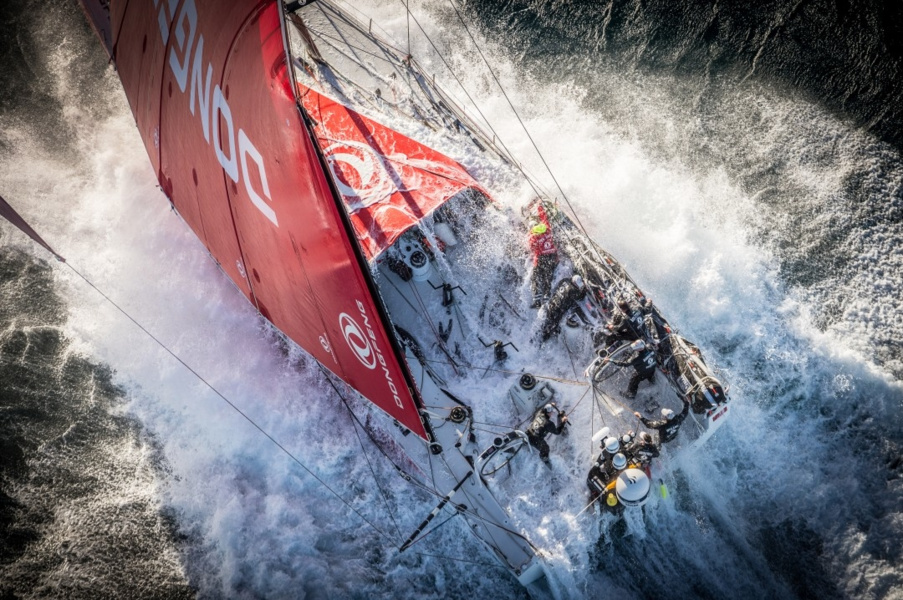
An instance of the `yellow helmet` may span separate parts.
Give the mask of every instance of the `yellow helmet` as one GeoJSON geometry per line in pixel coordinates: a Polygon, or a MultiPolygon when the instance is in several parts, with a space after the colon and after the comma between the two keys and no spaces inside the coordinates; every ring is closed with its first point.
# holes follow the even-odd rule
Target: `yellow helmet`
{"type": "Polygon", "coordinates": [[[540,235],[545,233],[548,229],[544,223],[538,223],[531,228],[531,233],[540,235]]]}
{"type": "Polygon", "coordinates": [[[613,493],[609,493],[606,498],[606,502],[609,507],[613,507],[617,505],[618,504],[618,500],[615,494],[613,493]]]}

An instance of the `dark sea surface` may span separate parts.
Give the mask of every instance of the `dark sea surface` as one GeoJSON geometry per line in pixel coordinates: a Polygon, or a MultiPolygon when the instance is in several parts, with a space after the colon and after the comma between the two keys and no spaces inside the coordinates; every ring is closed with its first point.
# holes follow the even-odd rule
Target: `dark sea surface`
{"type": "MultiPolygon", "coordinates": [[[[903,61],[903,4],[896,2],[500,2],[480,0],[460,9],[588,226],[666,311],[730,377],[733,419],[699,454],[682,459],[672,484],[673,504],[641,521],[602,531],[599,543],[561,567],[562,597],[685,598],[903,598],[903,61]]],[[[524,591],[477,546],[446,533],[442,546],[482,564],[437,562],[416,554],[395,559],[355,517],[303,474],[67,269],[4,224],[0,228],[0,598],[357,597],[523,597],[524,591]]],[[[117,79],[76,4],[30,1],[0,6],[0,191],[61,253],[331,481],[347,483],[359,510],[380,514],[367,489],[371,469],[331,391],[306,358],[283,346],[221,274],[160,195],[117,79]]],[[[447,2],[410,4],[494,117],[512,120],[455,13],[447,2]]],[[[398,3],[357,5],[399,37],[405,36],[398,3]]],[[[390,490],[390,502],[404,507],[405,489],[390,490]]],[[[408,517],[416,521],[430,509],[420,503],[408,517]]]]}

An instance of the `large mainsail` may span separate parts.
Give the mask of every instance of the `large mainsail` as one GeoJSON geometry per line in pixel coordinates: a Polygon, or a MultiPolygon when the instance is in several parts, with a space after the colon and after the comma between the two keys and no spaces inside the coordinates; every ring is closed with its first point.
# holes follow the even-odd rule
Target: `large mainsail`
{"type": "MultiPolygon", "coordinates": [[[[366,260],[358,247],[325,171],[324,163],[300,112],[287,70],[280,14],[283,3],[273,0],[222,2],[211,0],[159,0],[140,2],[113,0],[109,7],[111,23],[93,23],[96,30],[114,32],[112,54],[145,145],[165,194],[224,270],[263,316],[348,384],[418,436],[428,437],[398,352],[373,297],[366,260]]],[[[103,10],[85,10],[95,20],[103,10]]]]}

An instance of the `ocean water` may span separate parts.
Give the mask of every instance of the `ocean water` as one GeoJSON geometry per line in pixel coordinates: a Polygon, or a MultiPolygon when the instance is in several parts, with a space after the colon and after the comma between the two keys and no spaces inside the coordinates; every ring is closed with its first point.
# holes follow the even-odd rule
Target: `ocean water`
{"type": "MultiPolygon", "coordinates": [[[[461,12],[585,226],[619,259],[674,323],[718,364],[732,382],[733,418],[701,451],[672,462],[671,498],[626,523],[577,523],[597,542],[557,554],[552,595],[570,597],[902,598],[903,594],[903,348],[902,251],[903,169],[900,139],[899,8],[851,3],[770,3],[758,10],[717,3],[678,11],[667,3],[471,2],[461,12]]],[[[0,82],[0,192],[72,264],[342,496],[345,505],[70,271],[5,224],[0,232],[0,597],[526,597],[525,593],[455,521],[401,556],[393,550],[435,504],[399,481],[359,435],[336,393],[309,358],[282,343],[219,271],[160,194],[116,77],[75,5],[4,4],[0,82]]],[[[483,107],[497,133],[545,186],[554,186],[448,2],[411,3],[411,9],[483,107]]],[[[402,3],[354,3],[398,40],[406,40],[407,22],[402,3]]],[[[411,49],[453,94],[458,90],[415,28],[411,49]]]]}

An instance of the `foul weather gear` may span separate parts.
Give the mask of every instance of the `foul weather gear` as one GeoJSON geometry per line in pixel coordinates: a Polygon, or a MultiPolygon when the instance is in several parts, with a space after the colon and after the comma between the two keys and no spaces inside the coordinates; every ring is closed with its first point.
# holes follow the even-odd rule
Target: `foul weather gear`
{"type": "Polygon", "coordinates": [[[578,275],[572,278],[562,280],[556,288],[547,306],[544,320],[539,333],[539,342],[544,342],[560,331],[560,322],[563,316],[580,302],[586,295],[586,287],[578,275]],[[580,280],[577,284],[574,280],[580,280]]]}
{"type": "Polygon", "coordinates": [[[536,308],[548,300],[555,270],[559,261],[558,252],[544,207],[540,203],[537,207],[537,220],[531,227],[529,240],[530,248],[533,254],[533,271],[531,277],[531,285],[533,297],[532,307],[536,308]]]}
{"type": "Polygon", "coordinates": [[[543,406],[536,414],[531,425],[526,432],[529,443],[540,451],[540,458],[547,462],[550,449],[544,438],[549,434],[560,435],[564,428],[567,422],[567,416],[559,412],[559,422],[557,426],[553,423],[549,413],[543,406]]]}
{"type": "Polygon", "coordinates": [[[642,416],[638,413],[634,413],[647,428],[657,430],[659,435],[659,444],[672,441],[677,435],[681,424],[686,417],[689,411],[690,403],[684,399],[684,406],[682,412],[669,419],[664,419],[652,421],[642,416]]]}
{"type": "Polygon", "coordinates": [[[630,398],[635,398],[640,382],[647,380],[654,383],[656,368],[656,352],[650,347],[646,347],[628,360],[624,361],[612,361],[612,363],[621,366],[633,366],[635,371],[630,381],[625,395],[630,398]]]}

